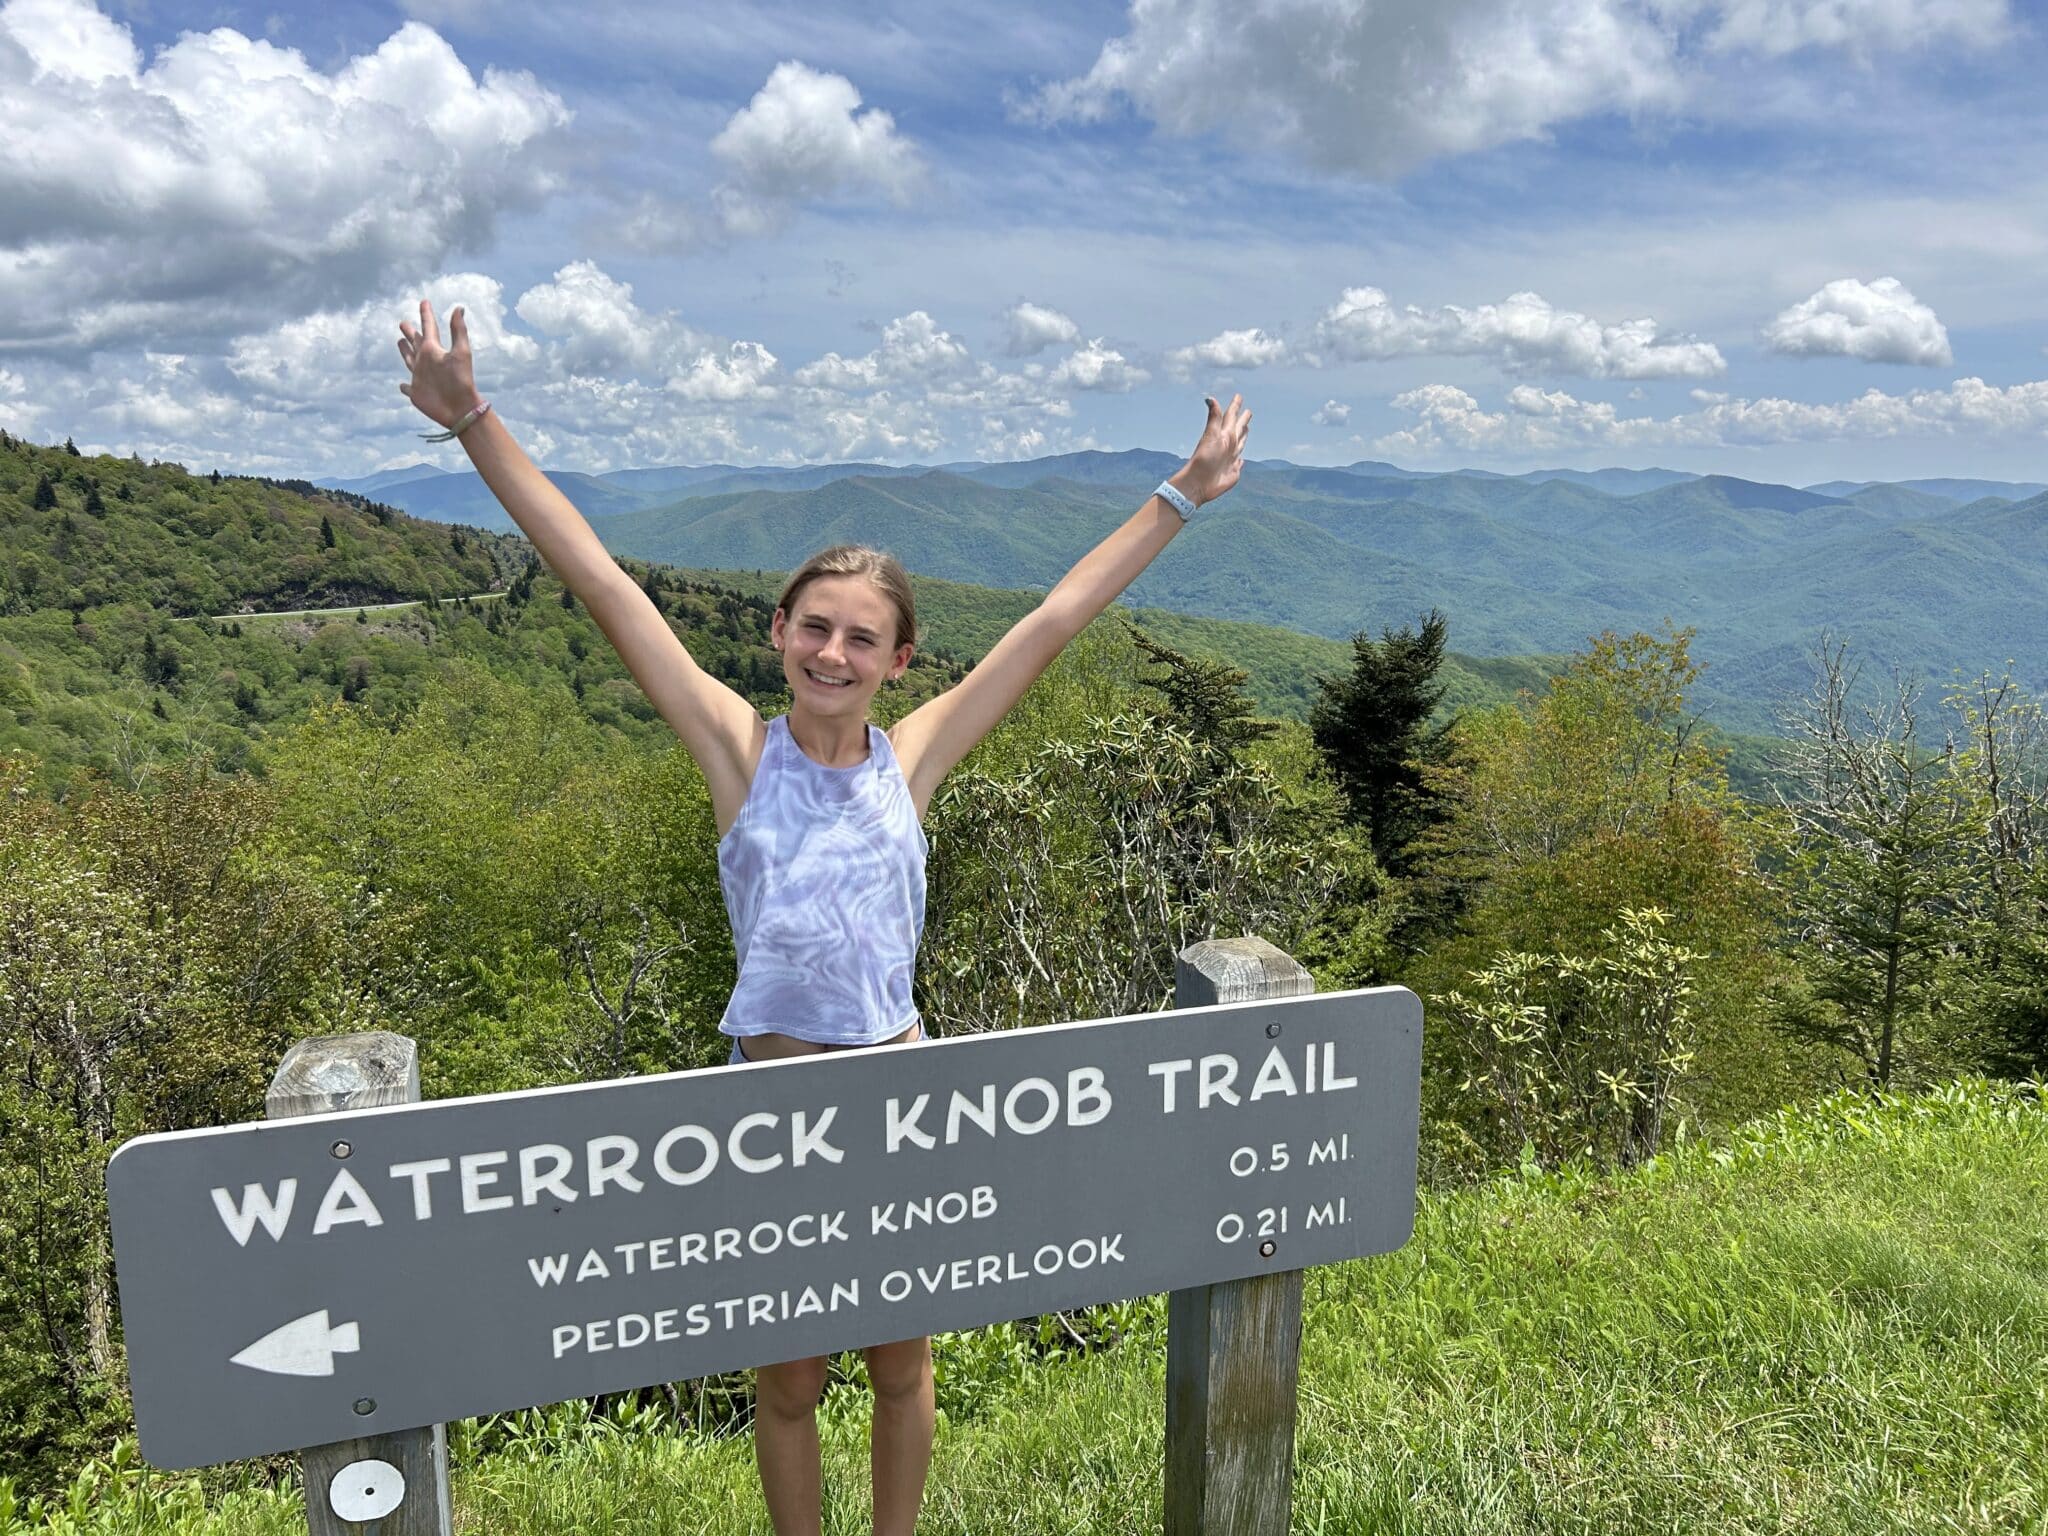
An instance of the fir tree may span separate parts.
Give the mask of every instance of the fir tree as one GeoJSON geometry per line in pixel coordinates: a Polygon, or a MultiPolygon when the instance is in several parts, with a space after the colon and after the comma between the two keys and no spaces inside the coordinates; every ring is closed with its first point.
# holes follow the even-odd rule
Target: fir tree
{"type": "Polygon", "coordinates": [[[57,505],[54,485],[48,473],[39,476],[32,498],[32,509],[37,510],[53,510],[57,505]]]}
{"type": "Polygon", "coordinates": [[[1320,679],[1320,693],[1310,709],[1310,727],[1317,746],[1346,795],[1352,820],[1366,829],[1375,858],[1389,872],[1401,872],[1408,846],[1441,815],[1425,784],[1424,767],[1444,761],[1448,751],[1448,725],[1429,726],[1445,690],[1436,678],[1443,658],[1448,621],[1433,609],[1418,630],[1386,628],[1378,642],[1362,631],[1353,636],[1354,662],[1350,677],[1320,679]]]}
{"type": "Polygon", "coordinates": [[[81,453],[70,436],[67,436],[63,446],[66,453],[73,457],[82,457],[81,453]]]}
{"type": "Polygon", "coordinates": [[[320,530],[323,547],[330,549],[334,548],[336,544],[336,538],[331,522],[327,516],[323,514],[320,525],[320,530]]]}

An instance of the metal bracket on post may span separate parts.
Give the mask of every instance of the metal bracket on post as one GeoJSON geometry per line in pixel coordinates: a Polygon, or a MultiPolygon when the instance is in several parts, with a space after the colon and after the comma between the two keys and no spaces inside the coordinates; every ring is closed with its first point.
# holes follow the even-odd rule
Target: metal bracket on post
{"type": "MultiPolygon", "coordinates": [[[[1290,1518],[1303,1285],[1302,1270],[1294,1270],[1170,1292],[1166,1390],[1164,1524],[1166,1536],[1285,1536],[1290,1518]]],[[[1183,1008],[1313,994],[1314,980],[1300,963],[1263,939],[1251,937],[1196,943],[1176,957],[1175,1006],[1183,1008]]]]}
{"type": "MultiPolygon", "coordinates": [[[[300,1458],[310,1536],[451,1536],[451,1515],[444,1426],[438,1424],[301,1449],[300,1458]]],[[[274,1119],[419,1102],[420,1092],[417,1045],[410,1038],[380,1031],[302,1039],[287,1052],[266,1095],[267,1118],[274,1119]]],[[[330,1155],[345,1160],[353,1151],[345,1136],[337,1136],[330,1155]]],[[[367,1419],[376,1413],[374,1397],[359,1397],[355,1410],[367,1419]]]]}

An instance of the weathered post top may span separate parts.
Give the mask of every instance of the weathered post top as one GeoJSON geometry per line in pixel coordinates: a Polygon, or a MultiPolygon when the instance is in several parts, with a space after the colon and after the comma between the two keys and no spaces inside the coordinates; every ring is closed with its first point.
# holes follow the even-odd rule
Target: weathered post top
{"type": "Polygon", "coordinates": [[[1313,977],[1299,962],[1260,936],[1204,940],[1188,947],[1175,957],[1175,1003],[1177,1008],[1308,995],[1316,991],[1313,977]]]}
{"type": "Polygon", "coordinates": [[[411,1038],[383,1030],[351,1034],[306,1037],[292,1045],[284,1057],[266,1094],[266,1114],[274,1119],[419,1102],[420,1082],[417,1045],[411,1038]]]}

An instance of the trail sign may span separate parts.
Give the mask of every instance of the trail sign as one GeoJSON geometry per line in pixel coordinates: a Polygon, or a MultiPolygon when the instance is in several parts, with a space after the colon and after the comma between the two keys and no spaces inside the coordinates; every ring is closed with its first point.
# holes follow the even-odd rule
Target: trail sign
{"type": "Polygon", "coordinates": [[[685,1073],[149,1136],[124,1144],[108,1167],[108,1187],[140,1448],[159,1467],[195,1466],[1139,1295],[1391,1251],[1408,1239],[1414,1215],[1422,1009],[1411,992],[1390,988],[1187,1010],[685,1073]]]}

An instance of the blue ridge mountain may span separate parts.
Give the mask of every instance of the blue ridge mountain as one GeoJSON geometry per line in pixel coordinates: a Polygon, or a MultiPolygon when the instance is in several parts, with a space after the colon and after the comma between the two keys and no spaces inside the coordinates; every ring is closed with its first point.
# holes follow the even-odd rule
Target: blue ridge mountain
{"type": "MultiPolygon", "coordinates": [[[[1823,631],[1849,639],[1873,677],[1897,668],[1937,686],[2014,660],[2029,687],[2048,683],[2048,497],[2024,483],[1957,479],[1799,487],[1667,470],[1420,473],[1373,461],[1329,468],[1253,460],[1233,496],[1204,513],[1131,588],[1132,603],[1341,639],[1443,610],[1459,650],[1484,656],[1570,653],[1603,628],[1654,629],[1666,620],[1700,630],[1694,652],[1710,664],[1702,697],[1730,729],[1769,730],[1776,710],[1804,690],[1823,631]]],[[[896,550],[917,574],[998,587],[1045,590],[1179,460],[1168,453],[1076,453],[1021,463],[679,470],[555,477],[616,553],[699,568],[786,570],[826,542],[860,540],[896,550]]],[[[436,520],[472,515],[484,526],[507,527],[473,475],[394,483],[380,497],[436,520]]]]}

